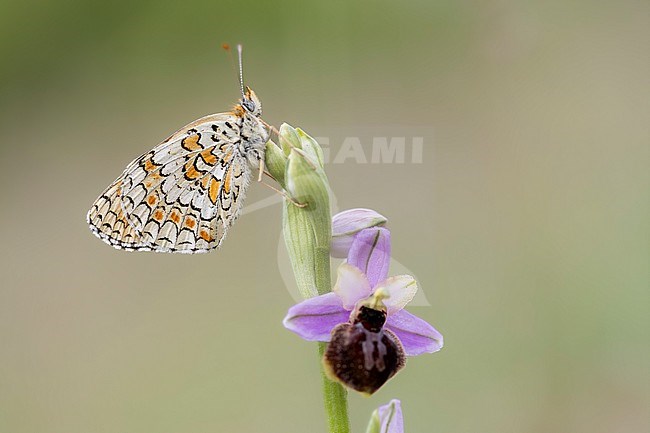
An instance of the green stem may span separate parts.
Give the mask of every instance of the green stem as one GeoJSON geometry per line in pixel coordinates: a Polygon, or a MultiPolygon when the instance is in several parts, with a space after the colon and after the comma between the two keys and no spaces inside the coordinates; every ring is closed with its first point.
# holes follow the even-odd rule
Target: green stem
{"type": "MultiPolygon", "coordinates": [[[[304,205],[300,207],[288,200],[284,201],[283,224],[285,241],[298,287],[302,296],[308,298],[330,292],[332,288],[330,270],[331,221],[328,180],[323,168],[323,157],[322,150],[316,141],[302,131],[285,124],[280,128],[282,149],[271,143],[267,144],[266,164],[274,177],[294,200],[304,205]]],[[[321,364],[322,384],[324,402],[330,433],[350,433],[347,401],[347,392],[339,383],[331,381],[326,375],[321,364]]],[[[326,343],[319,343],[319,355],[321,360],[326,347],[326,343]]]]}
{"type": "MultiPolygon", "coordinates": [[[[302,294],[306,298],[330,292],[332,287],[330,269],[329,234],[325,236],[316,236],[314,228],[317,220],[308,208],[299,208],[285,200],[284,212],[285,216],[285,236],[288,240],[287,244],[290,254],[296,278],[302,294]]],[[[338,383],[330,380],[325,373],[321,362],[322,389],[325,409],[330,433],[350,433],[347,398],[347,390],[338,383]]],[[[319,360],[321,360],[327,344],[319,342],[318,346],[319,360]]]]}
{"type": "MultiPolygon", "coordinates": [[[[331,381],[325,373],[321,364],[322,384],[324,403],[327,415],[329,428],[329,433],[349,433],[350,429],[348,412],[347,395],[347,391],[338,383],[331,381]]],[[[318,347],[319,359],[322,359],[323,354],[327,345],[326,343],[318,343],[318,347]]]]}
{"type": "MultiPolygon", "coordinates": [[[[321,362],[322,388],[324,403],[328,421],[329,433],[350,433],[350,428],[347,398],[347,390],[340,384],[329,379],[325,372],[321,362]]],[[[330,264],[329,248],[327,248],[326,254],[318,254],[324,251],[316,251],[315,270],[315,277],[318,293],[322,294],[331,291],[330,264]]],[[[327,344],[325,343],[318,343],[318,348],[319,360],[322,360],[327,344]]]]}

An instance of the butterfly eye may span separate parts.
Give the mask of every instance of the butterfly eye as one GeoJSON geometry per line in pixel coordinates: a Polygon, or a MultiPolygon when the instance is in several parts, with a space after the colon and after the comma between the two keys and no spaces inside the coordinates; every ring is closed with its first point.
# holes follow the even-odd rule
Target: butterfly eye
{"type": "Polygon", "coordinates": [[[244,99],[242,102],[242,104],[247,111],[251,112],[251,113],[255,111],[256,106],[255,104],[252,100],[248,99],[244,99]]]}

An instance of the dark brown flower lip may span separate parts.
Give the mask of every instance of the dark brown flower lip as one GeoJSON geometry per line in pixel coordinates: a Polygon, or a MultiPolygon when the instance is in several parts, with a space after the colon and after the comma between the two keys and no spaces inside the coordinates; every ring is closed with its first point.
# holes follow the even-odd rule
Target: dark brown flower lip
{"type": "Polygon", "coordinates": [[[405,365],[406,359],[401,343],[395,334],[387,329],[380,329],[377,333],[366,329],[362,323],[344,323],[336,326],[332,332],[332,338],[327,347],[323,357],[324,369],[330,379],[336,381],[349,388],[364,394],[371,395],[379,389],[405,365]]]}

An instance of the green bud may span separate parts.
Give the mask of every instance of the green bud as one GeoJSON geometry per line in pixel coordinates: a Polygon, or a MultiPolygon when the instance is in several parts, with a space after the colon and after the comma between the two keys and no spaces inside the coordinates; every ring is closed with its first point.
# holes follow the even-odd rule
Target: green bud
{"type": "Polygon", "coordinates": [[[297,133],[296,129],[285,123],[280,126],[279,132],[280,140],[280,145],[285,155],[288,156],[292,148],[301,148],[301,142],[300,138],[297,133]]]}
{"type": "Polygon", "coordinates": [[[277,146],[271,139],[266,145],[265,156],[265,165],[269,172],[278,183],[284,188],[286,167],[287,163],[287,158],[280,147],[277,146]]]}
{"type": "Polygon", "coordinates": [[[331,288],[329,261],[329,252],[331,237],[331,223],[328,182],[324,173],[305,152],[294,147],[289,155],[285,177],[285,188],[290,197],[305,207],[300,207],[295,204],[285,200],[284,211],[284,226],[285,240],[300,292],[306,298],[329,292],[331,288]]]}
{"type": "Polygon", "coordinates": [[[317,142],[303,132],[283,123],[280,129],[280,141],[292,144],[288,155],[284,177],[284,187],[288,195],[303,207],[285,199],[284,206],[284,235],[287,248],[299,289],[303,297],[308,298],[331,291],[329,248],[331,240],[331,219],[328,181],[318,157],[320,147],[317,142]],[[308,150],[301,147],[301,143],[307,143],[308,150]],[[305,141],[301,142],[301,132],[305,141]]]}
{"type": "Polygon", "coordinates": [[[324,168],[324,157],[322,149],[315,139],[314,139],[303,131],[302,129],[296,128],[297,135],[299,136],[301,144],[301,148],[317,162],[321,169],[324,168]]]}

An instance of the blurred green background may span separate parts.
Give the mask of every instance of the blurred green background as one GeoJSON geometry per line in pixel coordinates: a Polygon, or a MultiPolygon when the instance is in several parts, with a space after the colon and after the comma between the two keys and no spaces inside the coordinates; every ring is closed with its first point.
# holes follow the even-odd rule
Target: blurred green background
{"type": "MultiPolygon", "coordinates": [[[[402,400],[408,432],[640,432],[649,430],[649,197],[649,3],[642,1],[346,1],[115,2],[16,0],[0,2],[0,186],[2,194],[0,320],[0,433],[175,432],[325,432],[315,347],[283,329],[281,319],[294,301],[281,276],[284,258],[278,256],[282,212],[277,204],[243,216],[219,253],[192,257],[118,252],[98,241],[86,227],[85,213],[99,193],[136,157],[186,123],[202,115],[226,110],[239,98],[236,77],[220,43],[244,43],[245,78],[263,100],[266,120],[276,125],[286,121],[322,138],[357,131],[367,150],[372,136],[407,130],[424,137],[423,164],[330,164],[327,168],[339,209],[364,206],[389,216],[395,258],[414,273],[432,306],[410,308],[444,333],[446,346],[440,353],[411,359],[407,368],[372,398],[350,397],[353,429],[362,432],[372,409],[396,397],[402,400]]],[[[256,203],[272,194],[267,189],[252,184],[247,202],[256,203]]]]}

